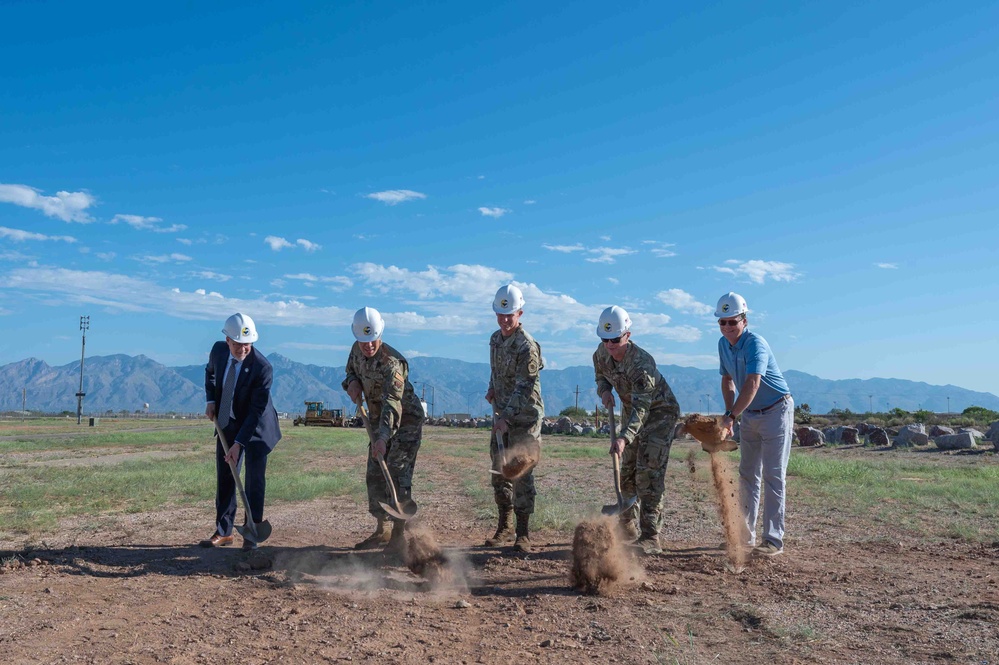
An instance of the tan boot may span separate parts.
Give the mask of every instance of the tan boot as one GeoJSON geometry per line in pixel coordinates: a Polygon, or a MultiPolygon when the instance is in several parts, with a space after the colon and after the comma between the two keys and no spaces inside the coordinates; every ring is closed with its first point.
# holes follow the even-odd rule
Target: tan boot
{"type": "Polygon", "coordinates": [[[514,539],[513,522],[513,513],[510,508],[500,507],[499,512],[497,529],[492,537],[486,539],[484,546],[489,547],[495,547],[509,542],[514,539]]]}
{"type": "Polygon", "coordinates": [[[634,521],[635,520],[620,520],[618,524],[621,535],[624,542],[629,543],[634,541],[639,537],[640,533],[634,521]]]}
{"type": "Polygon", "coordinates": [[[386,545],[390,539],[390,534],[385,525],[386,517],[379,517],[375,530],[370,536],[354,545],[354,550],[364,550],[380,548],[386,545]]]}
{"type": "Polygon", "coordinates": [[[405,533],[405,521],[392,519],[392,526],[391,535],[384,552],[385,556],[396,559],[400,561],[404,560],[406,546],[405,533]]]}
{"type": "Polygon", "coordinates": [[[533,550],[529,537],[529,527],[528,529],[530,514],[517,514],[516,519],[516,540],[512,550],[523,553],[531,553],[533,550]]]}

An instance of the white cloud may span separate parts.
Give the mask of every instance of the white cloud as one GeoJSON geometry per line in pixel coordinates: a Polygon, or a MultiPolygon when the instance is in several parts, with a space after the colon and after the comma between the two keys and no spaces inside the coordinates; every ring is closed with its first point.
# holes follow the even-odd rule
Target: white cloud
{"type": "Polygon", "coordinates": [[[608,277],[607,279],[611,284],[618,285],[620,284],[620,280],[614,277],[608,277]]]}
{"type": "Polygon", "coordinates": [[[419,357],[430,357],[430,354],[423,352],[411,349],[403,351],[403,356],[409,359],[419,357]]]}
{"type": "Polygon", "coordinates": [[[665,365],[675,365],[717,370],[719,363],[719,359],[717,355],[703,354],[683,354],[654,352],[653,354],[660,368],[665,365]]]}
{"type": "Polygon", "coordinates": [[[524,200],[523,203],[525,205],[533,205],[537,203],[537,201],[532,199],[527,199],[529,200],[524,200]]]}
{"type": "Polygon", "coordinates": [[[676,256],[676,252],[670,249],[670,248],[675,246],[675,244],[651,240],[646,240],[641,243],[645,245],[650,245],[649,250],[652,254],[658,258],[667,258],[676,256]]]}
{"type": "Polygon", "coordinates": [[[379,201],[392,206],[408,201],[427,198],[425,194],[411,190],[404,190],[388,190],[365,195],[365,197],[379,201]]]}
{"type": "Polygon", "coordinates": [[[191,261],[192,257],[182,254],[176,253],[172,253],[168,255],[146,255],[137,257],[137,260],[148,263],[160,263],[175,262],[179,263],[191,261]]]}
{"type": "Polygon", "coordinates": [[[23,242],[31,240],[40,241],[60,241],[70,243],[76,243],[76,239],[70,236],[48,236],[43,234],[5,227],[0,226],[0,237],[9,239],[14,242],[23,242]]]}
{"type": "Polygon", "coordinates": [[[566,253],[570,253],[580,251],[585,251],[585,247],[579,243],[572,245],[557,245],[543,244],[542,247],[551,251],[566,253]]]}
{"type": "Polygon", "coordinates": [[[687,325],[681,325],[663,328],[657,332],[670,340],[677,342],[687,343],[691,342],[695,342],[701,339],[702,334],[699,328],[687,325]]]}
{"type": "Polygon", "coordinates": [[[108,222],[111,224],[124,223],[138,230],[146,230],[158,233],[174,233],[187,229],[186,225],[180,224],[175,224],[168,226],[161,226],[162,219],[157,217],[148,217],[137,215],[121,214],[117,214],[108,222]]]}
{"type": "Polygon", "coordinates": [[[725,262],[726,266],[712,266],[716,271],[747,279],[754,283],[763,284],[768,277],[773,281],[791,282],[798,278],[801,274],[794,272],[794,264],[772,261],[755,260],[743,261],[733,259],[725,262]]]}
{"type": "Polygon", "coordinates": [[[60,191],[54,196],[43,196],[40,190],[24,185],[16,184],[0,184],[0,201],[28,208],[39,210],[47,216],[57,218],[67,222],[88,223],[94,221],[85,211],[90,207],[96,204],[96,198],[86,192],[72,192],[60,191]]]}
{"type": "Polygon", "coordinates": [[[302,247],[308,252],[313,252],[319,249],[321,249],[321,245],[310,241],[306,239],[300,239],[295,240],[297,244],[302,247]]]}
{"type": "Polygon", "coordinates": [[[586,250],[588,253],[597,255],[595,257],[585,259],[589,262],[604,263],[613,264],[618,257],[636,253],[636,251],[626,248],[599,247],[586,250]]]}
{"type": "Polygon", "coordinates": [[[112,261],[116,256],[116,252],[99,252],[94,255],[102,261],[112,261]]]}
{"type": "Polygon", "coordinates": [[[875,263],[874,266],[884,269],[898,269],[898,265],[894,263],[875,263]]]}
{"type": "Polygon", "coordinates": [[[656,294],[656,298],[668,306],[672,307],[680,311],[691,313],[697,315],[706,315],[711,313],[715,310],[708,305],[698,301],[690,294],[680,289],[673,288],[656,294]]]}
{"type": "Polygon", "coordinates": [[[283,276],[285,279],[296,280],[305,282],[307,286],[313,286],[317,283],[327,284],[329,289],[338,292],[351,288],[354,282],[349,278],[345,276],[331,276],[333,277],[318,276],[308,273],[299,273],[297,274],[287,274],[283,276]]]}
{"type": "Polygon", "coordinates": [[[478,210],[482,215],[494,218],[499,218],[508,213],[512,212],[511,210],[503,208],[497,207],[479,207],[478,210]]]}
{"type": "Polygon", "coordinates": [[[264,241],[274,251],[280,251],[281,249],[293,247],[294,245],[286,240],[285,238],[273,236],[267,236],[264,241]]]}
{"type": "Polygon", "coordinates": [[[229,281],[233,277],[230,275],[217,273],[212,271],[198,271],[190,273],[193,277],[209,280],[224,282],[229,281]]]}
{"type": "Polygon", "coordinates": [[[186,246],[191,246],[194,242],[190,239],[184,238],[177,238],[176,241],[186,246]]]}

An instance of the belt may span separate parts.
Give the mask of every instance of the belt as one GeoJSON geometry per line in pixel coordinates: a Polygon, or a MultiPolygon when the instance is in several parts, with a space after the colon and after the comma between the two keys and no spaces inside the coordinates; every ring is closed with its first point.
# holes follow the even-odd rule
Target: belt
{"type": "Polygon", "coordinates": [[[775,408],[791,398],[791,394],[785,394],[775,402],[768,406],[758,410],[748,409],[745,410],[746,412],[756,414],[763,414],[768,412],[775,408]]]}

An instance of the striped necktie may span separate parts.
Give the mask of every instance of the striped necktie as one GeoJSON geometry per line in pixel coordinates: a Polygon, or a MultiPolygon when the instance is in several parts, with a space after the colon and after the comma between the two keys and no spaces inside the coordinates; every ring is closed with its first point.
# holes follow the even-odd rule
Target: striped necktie
{"type": "Polygon", "coordinates": [[[238,372],[236,371],[237,360],[233,357],[229,371],[226,376],[224,383],[217,416],[218,426],[223,429],[229,424],[232,409],[232,400],[238,372]]]}

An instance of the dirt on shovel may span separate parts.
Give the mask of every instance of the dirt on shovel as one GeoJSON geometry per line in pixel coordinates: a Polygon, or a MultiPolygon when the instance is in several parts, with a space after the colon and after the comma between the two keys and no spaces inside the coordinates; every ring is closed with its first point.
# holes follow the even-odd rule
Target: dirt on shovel
{"type": "Polygon", "coordinates": [[[500,470],[503,478],[509,481],[515,481],[521,478],[531,471],[539,463],[541,454],[539,440],[528,433],[519,433],[510,437],[510,442],[506,452],[506,462],[500,470]]]}

